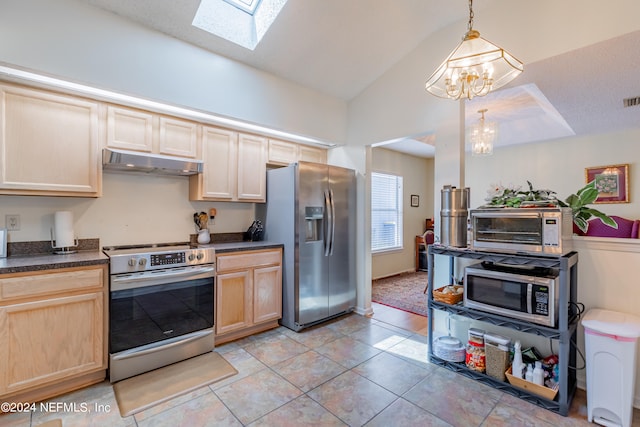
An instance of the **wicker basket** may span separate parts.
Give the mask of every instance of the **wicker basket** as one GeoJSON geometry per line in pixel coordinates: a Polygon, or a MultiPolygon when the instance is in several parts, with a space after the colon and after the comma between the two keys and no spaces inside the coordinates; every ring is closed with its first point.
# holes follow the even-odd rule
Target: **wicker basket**
{"type": "MultiPolygon", "coordinates": [[[[436,301],[445,303],[453,305],[463,300],[463,293],[458,293],[454,294],[450,293],[443,293],[444,287],[433,290],[433,299],[436,301]]],[[[463,286],[459,285],[453,285],[456,289],[463,288],[463,286]]]]}

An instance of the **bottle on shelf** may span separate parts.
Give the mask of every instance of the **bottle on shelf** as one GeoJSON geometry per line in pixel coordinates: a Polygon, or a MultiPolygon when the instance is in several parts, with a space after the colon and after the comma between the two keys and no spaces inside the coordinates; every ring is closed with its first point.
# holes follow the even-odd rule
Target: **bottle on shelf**
{"type": "Polygon", "coordinates": [[[525,376],[525,380],[529,382],[533,382],[533,371],[534,369],[533,364],[529,364],[531,365],[527,365],[526,373],[525,376]]]}
{"type": "Polygon", "coordinates": [[[540,361],[536,361],[535,363],[535,367],[533,370],[533,383],[537,384],[538,385],[544,385],[544,372],[542,368],[542,365],[540,361]]]}
{"type": "Polygon", "coordinates": [[[521,345],[520,340],[516,340],[514,347],[514,356],[512,364],[512,375],[517,378],[522,379],[523,375],[524,365],[522,360],[521,345]]]}

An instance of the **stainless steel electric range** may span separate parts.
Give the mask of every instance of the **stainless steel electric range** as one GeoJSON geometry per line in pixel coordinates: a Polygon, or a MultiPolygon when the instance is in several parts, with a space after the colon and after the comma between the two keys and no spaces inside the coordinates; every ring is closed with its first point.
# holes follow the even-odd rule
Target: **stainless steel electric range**
{"type": "Polygon", "coordinates": [[[109,328],[109,368],[110,382],[114,382],[214,350],[214,310],[215,252],[213,248],[193,248],[186,244],[157,244],[103,247],[104,253],[110,257],[109,328]]]}

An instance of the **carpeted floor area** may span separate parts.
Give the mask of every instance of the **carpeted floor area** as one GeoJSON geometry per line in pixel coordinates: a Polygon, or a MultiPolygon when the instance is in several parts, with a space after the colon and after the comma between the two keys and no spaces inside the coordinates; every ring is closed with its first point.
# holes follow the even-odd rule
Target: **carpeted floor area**
{"type": "Polygon", "coordinates": [[[427,284],[427,272],[418,271],[414,273],[406,273],[390,277],[372,281],[372,301],[423,316],[427,317],[427,295],[423,292],[427,284]]]}

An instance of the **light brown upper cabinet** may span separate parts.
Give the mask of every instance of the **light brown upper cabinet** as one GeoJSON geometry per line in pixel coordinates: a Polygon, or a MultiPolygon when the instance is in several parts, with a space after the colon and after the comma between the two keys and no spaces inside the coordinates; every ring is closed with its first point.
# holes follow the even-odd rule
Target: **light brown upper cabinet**
{"type": "Polygon", "coordinates": [[[275,165],[287,165],[301,160],[318,163],[326,163],[326,151],[325,149],[302,145],[291,142],[269,139],[268,142],[268,163],[275,165]]]}
{"type": "Polygon", "coordinates": [[[110,105],[107,108],[107,146],[110,147],[173,156],[191,158],[198,158],[198,135],[199,127],[197,123],[145,111],[110,105]]]}
{"type": "Polygon", "coordinates": [[[266,150],[267,143],[265,138],[207,126],[203,126],[202,137],[202,159],[204,163],[203,173],[190,177],[190,200],[242,201],[247,202],[266,202],[266,150]]]}
{"type": "Polygon", "coordinates": [[[99,102],[81,98],[61,95],[55,93],[6,84],[0,84],[0,194],[73,196],[82,197],[101,197],[101,176],[99,102]]]}
{"type": "Polygon", "coordinates": [[[307,146],[299,145],[299,160],[304,161],[327,164],[327,152],[325,149],[307,146]]]}

